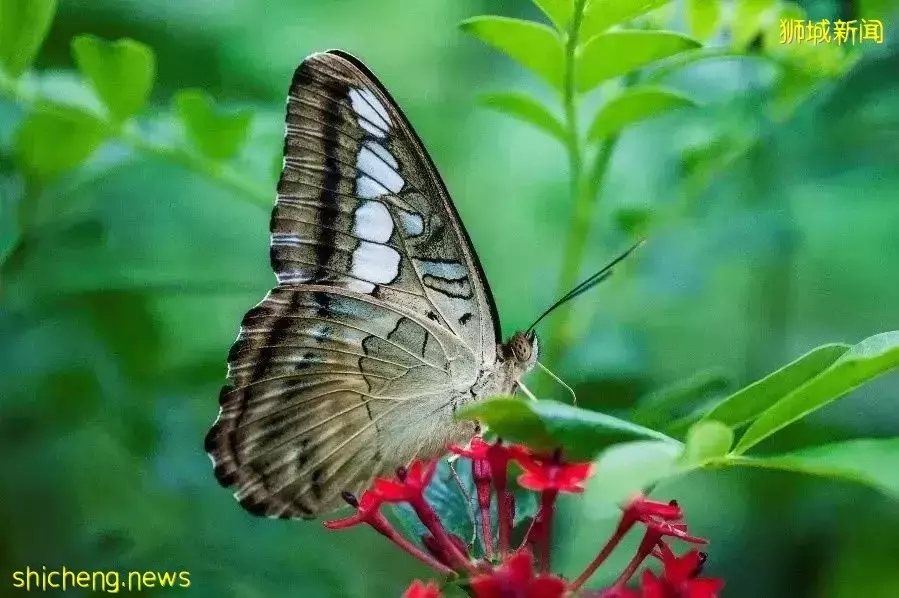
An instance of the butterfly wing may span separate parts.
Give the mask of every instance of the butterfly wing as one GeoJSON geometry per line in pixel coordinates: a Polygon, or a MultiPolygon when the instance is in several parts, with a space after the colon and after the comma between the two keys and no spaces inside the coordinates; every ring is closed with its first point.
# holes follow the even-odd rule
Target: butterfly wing
{"type": "Polygon", "coordinates": [[[390,303],[401,305],[449,329],[485,363],[493,364],[500,335],[499,322],[493,298],[475,252],[437,170],[408,121],[373,74],[354,57],[335,51],[311,56],[297,69],[288,99],[284,167],[280,181],[278,201],[272,216],[272,265],[281,283],[316,283],[343,287],[379,297],[390,303]]]}
{"type": "Polygon", "coordinates": [[[235,495],[251,513],[280,517],[310,517],[341,506],[341,491],[359,492],[380,476],[418,456],[433,455],[472,429],[452,422],[452,410],[473,397],[471,390],[483,369],[495,363],[499,326],[492,297],[476,255],[435,168],[410,125],[375,77],[359,62],[341,52],[311,55],[296,71],[288,99],[284,163],[271,223],[271,260],[279,285],[246,315],[229,357],[229,385],[221,391],[221,412],[205,442],[220,483],[237,488],[235,495]]]}

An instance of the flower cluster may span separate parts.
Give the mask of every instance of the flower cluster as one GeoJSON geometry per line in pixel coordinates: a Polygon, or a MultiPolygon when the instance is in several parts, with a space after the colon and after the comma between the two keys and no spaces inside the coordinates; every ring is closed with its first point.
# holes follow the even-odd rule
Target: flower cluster
{"type": "MultiPolygon", "coordinates": [[[[551,573],[551,532],[558,493],[578,493],[584,490],[583,484],[593,471],[590,463],[565,463],[560,452],[549,455],[536,454],[521,446],[487,442],[475,437],[468,447],[450,446],[451,453],[471,460],[477,502],[484,541],[484,558],[476,558],[469,553],[465,543],[445,528],[438,515],[425,498],[425,491],[435,472],[438,461],[415,462],[408,468],[398,468],[395,479],[379,479],[359,497],[346,493],[343,498],[357,511],[348,517],[324,523],[330,529],[340,529],[360,524],[366,524],[447,578],[462,582],[475,598],[525,597],[530,598],[557,598],[578,596],[600,598],[716,598],[723,584],[722,580],[700,577],[706,555],[693,548],[680,557],[673,552],[666,539],[674,538],[696,545],[706,544],[705,540],[688,534],[681,509],[675,501],[659,502],[638,494],[625,505],[618,527],[593,560],[576,579],[570,581],[551,573]],[[645,530],[636,554],[611,586],[601,590],[583,590],[583,586],[614,550],[628,532],[639,523],[645,530]],[[514,495],[509,490],[508,465],[514,461],[524,470],[517,480],[520,487],[540,493],[539,508],[523,538],[515,548],[511,547],[515,507],[514,495]],[[382,504],[409,504],[428,532],[422,539],[423,549],[398,533],[381,512],[382,504]],[[628,585],[650,555],[661,563],[661,573],[644,570],[635,588],[628,585]],[[491,505],[495,495],[497,502],[497,539],[492,534],[491,505]]],[[[438,584],[415,581],[406,591],[403,598],[440,598],[442,594],[438,584]]]]}

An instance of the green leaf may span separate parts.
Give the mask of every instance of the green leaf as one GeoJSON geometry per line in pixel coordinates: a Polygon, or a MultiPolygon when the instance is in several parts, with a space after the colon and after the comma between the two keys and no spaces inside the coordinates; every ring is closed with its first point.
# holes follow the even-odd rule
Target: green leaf
{"type": "Polygon", "coordinates": [[[496,16],[479,16],[463,21],[460,25],[461,29],[506,54],[556,88],[561,89],[563,80],[564,54],[562,44],[556,32],[544,25],[528,21],[496,16]]]}
{"type": "Polygon", "coordinates": [[[721,18],[721,0],[687,0],[686,8],[689,31],[698,39],[706,40],[711,37],[717,32],[719,23],[721,18]]]}
{"type": "Polygon", "coordinates": [[[72,46],[75,61],[78,67],[90,83],[114,120],[120,122],[136,114],[144,105],[152,88],[156,70],[155,56],[151,48],[135,40],[125,39],[109,42],[90,35],[80,35],[73,41],[72,46]]]}
{"type": "Polygon", "coordinates": [[[479,98],[479,102],[484,106],[518,119],[533,125],[565,144],[567,135],[564,128],[557,118],[544,106],[535,99],[523,92],[510,91],[485,94],[479,98]]]}
{"type": "Polygon", "coordinates": [[[635,493],[644,491],[661,480],[679,474],[678,462],[682,452],[682,447],[669,442],[640,440],[615,445],[602,452],[595,462],[593,475],[588,479],[585,491],[584,504],[590,507],[583,510],[586,517],[597,520],[619,513],[617,508],[635,493]]]}
{"type": "Polygon", "coordinates": [[[58,0],[0,0],[0,64],[8,75],[15,79],[30,67],[44,40],[55,15],[58,0]]]}
{"type": "Polygon", "coordinates": [[[695,102],[685,95],[675,91],[657,87],[635,87],[626,90],[604,104],[596,115],[589,129],[588,136],[591,141],[596,141],[617,133],[631,124],[656,117],[680,108],[697,106],[695,102]]]}
{"type": "Polygon", "coordinates": [[[573,13],[574,7],[574,0],[532,0],[552,22],[558,31],[565,31],[573,13]]]}
{"type": "Polygon", "coordinates": [[[597,35],[579,50],[576,59],[578,89],[582,92],[587,92],[608,79],[626,74],[649,65],[659,60],[700,47],[700,42],[679,33],[667,31],[614,31],[597,35]]]}
{"type": "Polygon", "coordinates": [[[685,446],[681,461],[683,465],[696,467],[725,456],[733,444],[734,436],[733,430],[721,422],[706,420],[694,424],[689,430],[686,437],[685,446]]]}
{"type": "Polygon", "coordinates": [[[505,439],[525,444],[537,450],[549,451],[561,446],[569,459],[589,459],[609,445],[636,438],[667,441],[679,445],[677,441],[657,431],[608,415],[549,400],[528,401],[504,397],[500,397],[470,404],[457,413],[458,418],[476,420],[488,426],[492,432],[505,439]]]}
{"type": "Polygon", "coordinates": [[[588,0],[584,13],[581,29],[581,39],[587,40],[613,26],[630,20],[668,4],[672,0],[588,0]]]}
{"type": "Polygon", "coordinates": [[[16,158],[23,171],[33,178],[51,178],[61,174],[77,166],[87,159],[103,140],[106,132],[106,125],[95,116],[78,108],[55,105],[39,105],[36,110],[27,116],[16,133],[14,144],[16,158]]]}
{"type": "Polygon", "coordinates": [[[629,206],[622,206],[614,211],[613,218],[618,228],[629,236],[634,237],[639,237],[644,235],[650,226],[654,211],[650,206],[633,205],[629,206]]]}
{"type": "Polygon", "coordinates": [[[230,113],[221,113],[214,108],[212,97],[200,90],[180,90],[175,97],[176,107],[190,141],[204,154],[216,160],[224,160],[233,157],[247,139],[252,116],[249,111],[243,110],[230,113]]]}
{"type": "Polygon", "coordinates": [[[776,432],[846,394],[861,385],[899,366],[899,331],[891,331],[870,337],[853,346],[824,371],[780,400],[760,415],[741,438],[735,450],[736,454],[741,454],[776,432]]]}
{"type": "Polygon", "coordinates": [[[781,455],[758,457],[743,456],[730,459],[733,464],[782,470],[827,477],[844,479],[871,486],[899,500],[899,437],[888,439],[861,439],[808,448],[781,455]]]}
{"type": "Polygon", "coordinates": [[[782,398],[825,370],[850,349],[848,344],[827,344],[814,349],[772,373],[741,389],[723,400],[707,413],[703,419],[718,421],[732,427],[737,428],[751,421],[782,398]]]}
{"type": "Polygon", "coordinates": [[[654,428],[659,428],[676,416],[693,410],[703,401],[728,390],[731,385],[730,377],[718,369],[701,371],[688,378],[662,388],[641,399],[638,406],[632,410],[629,419],[635,423],[654,428]]]}
{"type": "Polygon", "coordinates": [[[734,47],[738,49],[745,49],[751,44],[753,40],[773,19],[769,17],[770,12],[777,7],[776,0],[738,0],[736,4],[733,18],[732,31],[733,36],[732,41],[734,47]]]}

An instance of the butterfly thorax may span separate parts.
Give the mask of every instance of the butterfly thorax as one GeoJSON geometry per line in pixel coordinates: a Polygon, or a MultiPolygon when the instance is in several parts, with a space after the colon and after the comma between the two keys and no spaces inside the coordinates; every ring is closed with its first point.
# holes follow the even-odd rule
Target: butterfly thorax
{"type": "Polygon", "coordinates": [[[535,366],[538,354],[538,341],[536,335],[533,331],[518,331],[505,343],[497,346],[497,358],[493,368],[484,372],[471,390],[475,400],[485,399],[492,396],[512,394],[518,386],[520,379],[535,366]]]}

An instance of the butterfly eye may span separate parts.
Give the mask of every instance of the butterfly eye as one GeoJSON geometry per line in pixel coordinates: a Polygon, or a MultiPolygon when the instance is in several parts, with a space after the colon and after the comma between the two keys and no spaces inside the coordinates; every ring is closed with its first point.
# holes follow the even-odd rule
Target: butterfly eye
{"type": "Polygon", "coordinates": [[[514,356],[517,361],[526,361],[530,359],[531,355],[531,341],[528,337],[528,333],[517,332],[512,338],[510,342],[510,347],[514,356]]]}

